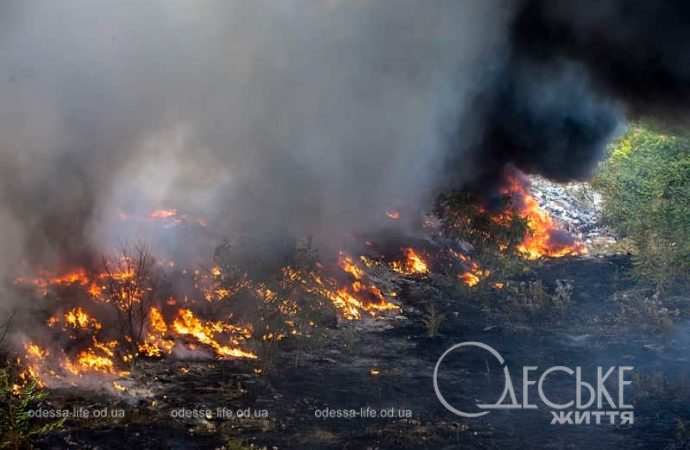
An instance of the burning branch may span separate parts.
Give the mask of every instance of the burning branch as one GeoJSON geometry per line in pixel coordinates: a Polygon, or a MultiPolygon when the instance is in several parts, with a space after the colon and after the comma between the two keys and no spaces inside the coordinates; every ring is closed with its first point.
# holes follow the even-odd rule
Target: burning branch
{"type": "Polygon", "coordinates": [[[464,192],[449,193],[440,197],[437,205],[436,212],[442,220],[442,225],[446,235],[466,240],[472,244],[480,253],[515,254],[525,259],[533,260],[545,257],[555,258],[571,255],[579,255],[587,253],[584,245],[567,232],[559,228],[558,224],[540,207],[537,200],[529,193],[529,180],[521,173],[516,170],[507,170],[504,179],[504,184],[498,191],[485,196],[464,192]]]}
{"type": "Polygon", "coordinates": [[[147,247],[143,245],[137,245],[131,250],[123,247],[116,263],[103,258],[103,282],[101,299],[110,304],[116,312],[118,318],[117,322],[122,343],[127,346],[127,351],[123,356],[123,360],[134,364],[138,355],[140,346],[144,343],[147,322],[150,310],[156,298],[158,286],[158,277],[154,269],[155,261],[147,247]]]}

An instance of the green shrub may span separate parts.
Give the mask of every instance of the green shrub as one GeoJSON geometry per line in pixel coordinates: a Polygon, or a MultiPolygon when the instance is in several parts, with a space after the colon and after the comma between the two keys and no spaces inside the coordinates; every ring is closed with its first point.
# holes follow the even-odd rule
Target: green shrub
{"type": "Polygon", "coordinates": [[[603,195],[605,220],[624,237],[631,238],[637,248],[634,261],[638,275],[654,283],[658,292],[662,293],[675,281],[688,282],[690,270],[690,138],[686,135],[668,135],[636,125],[611,146],[609,159],[603,162],[593,184],[603,195]]]}
{"type": "Polygon", "coordinates": [[[25,381],[19,380],[16,374],[15,368],[2,368],[0,374],[0,449],[23,450],[33,448],[32,442],[36,438],[62,427],[64,419],[47,421],[32,418],[29,410],[40,404],[47,397],[47,392],[39,387],[36,381],[32,379],[25,381]]]}

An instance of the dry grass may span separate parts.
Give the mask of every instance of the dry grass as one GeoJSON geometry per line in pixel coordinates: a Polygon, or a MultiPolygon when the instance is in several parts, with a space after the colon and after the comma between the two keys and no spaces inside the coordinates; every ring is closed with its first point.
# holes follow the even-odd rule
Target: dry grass
{"type": "Polygon", "coordinates": [[[441,327],[445,319],[445,315],[440,312],[433,303],[428,307],[425,317],[422,320],[425,326],[428,337],[434,337],[438,336],[441,327]]]}

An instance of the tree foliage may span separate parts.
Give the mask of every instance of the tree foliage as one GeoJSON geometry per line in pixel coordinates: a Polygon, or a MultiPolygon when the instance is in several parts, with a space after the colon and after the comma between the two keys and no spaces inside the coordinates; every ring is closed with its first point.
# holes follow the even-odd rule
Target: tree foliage
{"type": "Polygon", "coordinates": [[[690,269],[690,136],[683,134],[672,135],[640,126],[634,126],[621,138],[611,146],[609,157],[602,165],[593,185],[603,193],[605,220],[621,234],[632,239],[638,250],[635,261],[638,274],[655,283],[658,291],[662,292],[676,281],[688,282],[690,269]]]}

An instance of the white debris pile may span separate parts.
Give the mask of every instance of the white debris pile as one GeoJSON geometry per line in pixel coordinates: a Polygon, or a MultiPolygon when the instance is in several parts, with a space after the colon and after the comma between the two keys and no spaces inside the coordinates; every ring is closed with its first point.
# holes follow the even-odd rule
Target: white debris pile
{"type": "Polygon", "coordinates": [[[589,183],[584,182],[556,183],[537,176],[530,176],[530,190],[542,208],[546,211],[566,229],[571,232],[580,236],[588,244],[612,244],[616,242],[613,232],[601,223],[602,201],[601,195],[593,189],[589,183]]]}

